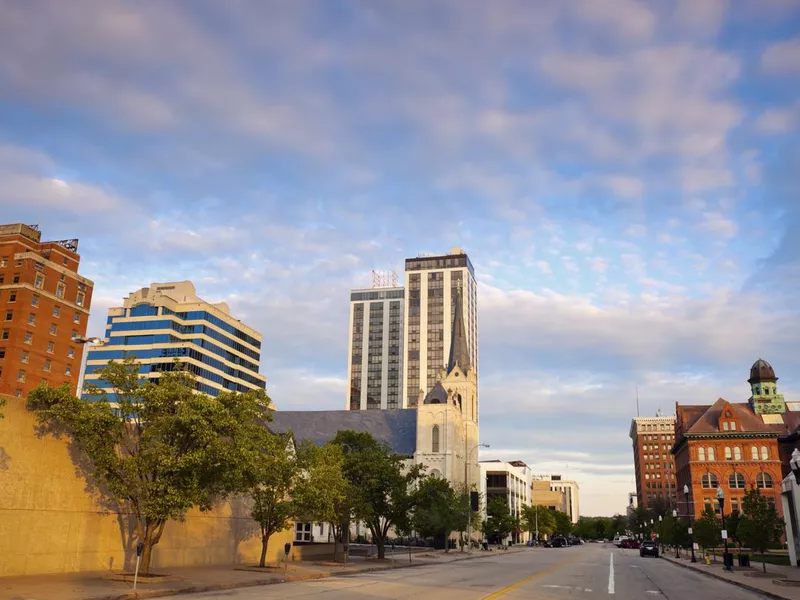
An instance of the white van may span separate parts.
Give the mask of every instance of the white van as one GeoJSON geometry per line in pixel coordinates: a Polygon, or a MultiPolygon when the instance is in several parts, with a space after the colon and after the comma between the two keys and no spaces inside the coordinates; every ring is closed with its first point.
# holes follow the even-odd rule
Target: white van
{"type": "Polygon", "coordinates": [[[626,540],[630,539],[630,537],[625,535],[616,535],[613,540],[613,544],[618,547],[626,540]]]}

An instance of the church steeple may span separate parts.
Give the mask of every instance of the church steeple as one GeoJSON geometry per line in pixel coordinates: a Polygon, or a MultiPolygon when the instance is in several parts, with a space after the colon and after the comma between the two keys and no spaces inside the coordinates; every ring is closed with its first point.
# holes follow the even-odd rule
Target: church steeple
{"type": "Polygon", "coordinates": [[[465,373],[471,369],[467,339],[462,310],[462,302],[461,289],[460,285],[456,290],[455,307],[453,315],[453,322],[449,357],[446,372],[449,376],[457,365],[465,373]]]}

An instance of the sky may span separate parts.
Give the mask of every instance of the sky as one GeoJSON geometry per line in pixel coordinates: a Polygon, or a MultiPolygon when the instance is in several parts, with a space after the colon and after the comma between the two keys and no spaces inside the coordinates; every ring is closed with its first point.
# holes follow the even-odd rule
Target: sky
{"type": "Polygon", "coordinates": [[[582,515],[622,512],[634,487],[629,428],[638,392],[641,415],[673,414],[675,403],[710,404],[719,397],[745,402],[749,367],[759,356],[773,363],[787,399],[800,399],[798,298],[800,276],[800,3],[796,0],[536,0],[165,1],[161,2],[6,0],[0,4],[0,222],[39,223],[46,239],[80,238],[81,273],[96,282],[89,335],[102,335],[106,311],[129,293],[152,282],[190,279],[209,302],[227,301],[235,315],[264,334],[262,365],[270,396],[280,409],[344,409],[349,289],[370,286],[372,269],[403,271],[404,258],[463,246],[474,264],[479,285],[480,393],[482,459],[523,459],[538,473],[562,473],[578,480],[582,515]]]}

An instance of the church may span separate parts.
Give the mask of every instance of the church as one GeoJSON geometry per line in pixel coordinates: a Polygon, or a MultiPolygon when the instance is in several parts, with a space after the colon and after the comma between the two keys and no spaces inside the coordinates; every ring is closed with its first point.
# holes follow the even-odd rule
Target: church
{"type": "Polygon", "coordinates": [[[428,474],[446,479],[457,489],[479,490],[480,471],[477,452],[479,436],[476,369],[471,364],[461,302],[456,302],[453,317],[453,326],[448,360],[434,385],[427,394],[420,390],[420,400],[415,408],[372,410],[289,411],[275,411],[269,428],[276,433],[291,433],[296,441],[309,440],[321,445],[333,439],[339,430],[369,431],[379,442],[387,444],[395,453],[407,457],[408,464],[423,464],[428,474]]]}

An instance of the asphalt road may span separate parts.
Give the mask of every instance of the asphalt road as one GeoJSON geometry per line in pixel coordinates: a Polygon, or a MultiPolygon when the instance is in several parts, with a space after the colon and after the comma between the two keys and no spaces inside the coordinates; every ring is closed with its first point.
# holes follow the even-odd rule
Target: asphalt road
{"type": "Polygon", "coordinates": [[[579,547],[556,549],[537,548],[506,556],[494,556],[435,566],[408,568],[304,582],[283,584],[193,595],[194,599],[225,599],[248,600],[296,599],[320,596],[327,600],[414,599],[425,597],[441,600],[483,600],[532,598],[549,600],[609,598],[609,600],[659,598],[674,600],[701,598],[705,600],[756,600],[762,596],[652,557],[639,557],[638,551],[618,549],[609,544],[587,544],[579,547]]]}

